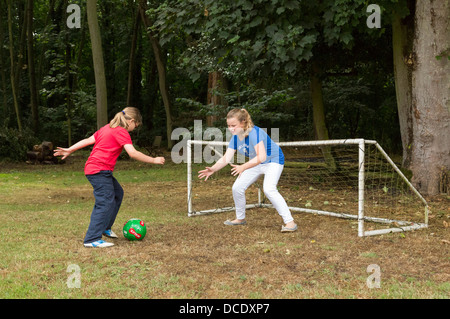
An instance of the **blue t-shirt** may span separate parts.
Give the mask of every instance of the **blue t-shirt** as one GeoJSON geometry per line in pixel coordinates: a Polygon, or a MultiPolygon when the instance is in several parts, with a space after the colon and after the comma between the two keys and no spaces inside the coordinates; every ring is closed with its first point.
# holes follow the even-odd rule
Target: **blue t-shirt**
{"type": "Polygon", "coordinates": [[[254,126],[248,136],[241,140],[239,139],[238,135],[233,135],[231,139],[228,147],[235,150],[249,158],[250,160],[256,157],[255,146],[263,140],[266,151],[267,159],[261,164],[272,163],[278,163],[284,166],[284,155],[281,149],[269,136],[265,131],[258,127],[254,126]]]}

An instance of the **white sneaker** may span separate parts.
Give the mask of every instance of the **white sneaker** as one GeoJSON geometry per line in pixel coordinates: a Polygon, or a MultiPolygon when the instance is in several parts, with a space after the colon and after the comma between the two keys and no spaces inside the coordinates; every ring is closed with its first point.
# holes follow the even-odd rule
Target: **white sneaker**
{"type": "Polygon", "coordinates": [[[294,232],[298,229],[298,225],[296,223],[295,226],[290,228],[285,226],[282,226],[281,231],[282,232],[284,233],[289,232],[294,232]]]}
{"type": "Polygon", "coordinates": [[[105,231],[104,230],[103,235],[104,235],[110,238],[118,238],[118,236],[110,229],[109,229],[105,231]]]}
{"type": "Polygon", "coordinates": [[[93,242],[89,243],[85,243],[84,246],[88,248],[104,248],[113,246],[115,244],[111,243],[101,240],[100,240],[93,242]]]}

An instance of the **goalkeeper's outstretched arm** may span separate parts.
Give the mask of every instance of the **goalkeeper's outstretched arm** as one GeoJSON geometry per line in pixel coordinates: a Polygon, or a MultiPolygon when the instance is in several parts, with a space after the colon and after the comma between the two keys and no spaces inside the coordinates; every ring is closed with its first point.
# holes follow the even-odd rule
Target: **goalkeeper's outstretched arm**
{"type": "Polygon", "coordinates": [[[213,174],[221,169],[230,163],[236,151],[236,150],[229,148],[227,148],[227,150],[225,154],[211,167],[206,167],[205,169],[198,172],[198,176],[200,179],[205,178],[205,181],[213,174]]]}

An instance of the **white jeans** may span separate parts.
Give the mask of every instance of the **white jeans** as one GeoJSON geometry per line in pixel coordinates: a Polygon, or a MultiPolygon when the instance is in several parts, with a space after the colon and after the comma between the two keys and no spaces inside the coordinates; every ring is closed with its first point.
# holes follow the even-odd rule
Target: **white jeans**
{"type": "Polygon", "coordinates": [[[269,200],[282,218],[285,224],[294,221],[286,202],[277,189],[277,184],[283,170],[284,166],[277,163],[268,163],[266,164],[260,164],[244,171],[239,178],[238,177],[232,187],[232,191],[236,209],[236,215],[237,219],[245,219],[245,209],[246,203],[245,192],[247,188],[257,180],[260,176],[264,174],[263,190],[265,195],[269,200]]]}

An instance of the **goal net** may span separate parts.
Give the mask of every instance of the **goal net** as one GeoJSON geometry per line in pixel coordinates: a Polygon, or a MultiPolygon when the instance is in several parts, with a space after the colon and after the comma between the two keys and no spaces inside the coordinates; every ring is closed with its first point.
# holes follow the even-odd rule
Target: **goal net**
{"type": "MultiPolygon", "coordinates": [[[[413,186],[394,162],[376,141],[360,139],[341,140],[286,142],[277,143],[282,149],[285,156],[284,169],[278,185],[279,191],[286,201],[292,213],[301,212],[357,220],[359,237],[414,230],[428,227],[428,206],[426,201],[413,186]]],[[[188,216],[234,211],[234,203],[231,189],[236,177],[231,176],[230,171],[225,168],[211,176],[206,183],[197,177],[197,172],[207,166],[212,166],[215,161],[219,159],[228,146],[228,142],[189,140],[187,144],[187,177],[188,199],[188,216]],[[209,160],[205,162],[206,153],[209,160]]],[[[262,188],[262,178],[246,191],[247,209],[273,206],[265,197],[262,188]]],[[[242,164],[244,160],[236,151],[234,163],[242,164]]]]}

